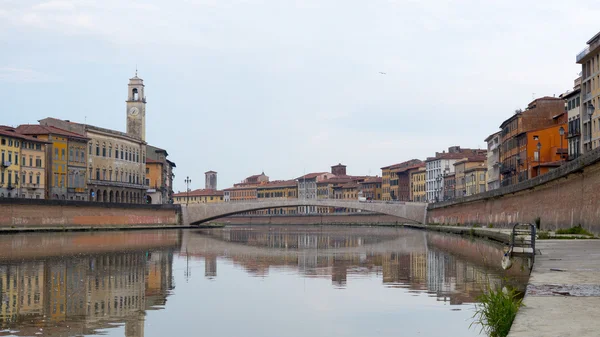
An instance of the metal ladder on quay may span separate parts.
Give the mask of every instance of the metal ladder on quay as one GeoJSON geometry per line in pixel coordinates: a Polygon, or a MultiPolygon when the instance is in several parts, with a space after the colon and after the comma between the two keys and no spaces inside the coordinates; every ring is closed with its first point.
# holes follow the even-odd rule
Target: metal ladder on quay
{"type": "Polygon", "coordinates": [[[523,223],[517,223],[513,225],[511,237],[511,241],[509,249],[513,256],[524,256],[531,257],[533,263],[535,259],[535,252],[536,228],[535,224],[523,223]]]}

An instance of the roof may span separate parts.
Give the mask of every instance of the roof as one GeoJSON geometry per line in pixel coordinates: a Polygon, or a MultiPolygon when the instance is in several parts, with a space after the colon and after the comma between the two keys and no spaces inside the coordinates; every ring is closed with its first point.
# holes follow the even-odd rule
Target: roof
{"type": "Polygon", "coordinates": [[[160,161],[155,160],[148,158],[146,158],[146,162],[147,164],[150,163],[162,164],[162,162],[160,161]]]}
{"type": "Polygon", "coordinates": [[[146,145],[147,143],[140,139],[134,137],[124,132],[119,131],[105,128],[103,128],[92,125],[80,123],[72,122],[69,120],[63,120],[51,117],[47,117],[38,121],[42,124],[48,125],[48,123],[61,123],[63,128],[68,127],[72,127],[83,128],[87,132],[91,131],[90,130],[99,132],[122,138],[130,141],[135,142],[146,145]]]}
{"type": "Polygon", "coordinates": [[[493,137],[498,136],[500,135],[501,131],[498,131],[490,135],[483,141],[488,142],[493,138],[493,137]]]}
{"type": "Polygon", "coordinates": [[[416,164],[414,163],[421,163],[422,161],[418,159],[413,159],[399,163],[386,166],[381,168],[382,170],[385,169],[394,169],[399,168],[405,166],[411,166],[416,164]]]}
{"type": "Polygon", "coordinates": [[[428,162],[443,159],[462,159],[468,156],[469,153],[437,153],[439,154],[435,157],[430,157],[426,159],[426,162],[428,162]]]}
{"type": "Polygon", "coordinates": [[[341,189],[346,189],[357,188],[358,186],[358,184],[354,182],[351,182],[347,183],[341,186],[343,188],[341,189]]]}
{"type": "Polygon", "coordinates": [[[367,177],[361,182],[360,182],[361,184],[378,183],[382,183],[382,177],[367,177]]]}
{"type": "Polygon", "coordinates": [[[483,156],[466,156],[468,157],[464,157],[454,163],[453,165],[458,165],[462,163],[469,162],[483,162],[487,160],[487,157],[483,156]]]}
{"type": "Polygon", "coordinates": [[[396,174],[405,172],[416,169],[423,167],[427,166],[426,165],[425,163],[419,163],[419,164],[406,167],[404,167],[395,172],[396,174]]]}
{"type": "Polygon", "coordinates": [[[251,184],[253,185],[241,184],[235,184],[233,187],[227,188],[222,191],[226,191],[237,190],[251,189],[255,190],[261,185],[251,184]]]}
{"type": "Polygon", "coordinates": [[[297,181],[295,180],[280,180],[278,181],[273,181],[257,186],[257,189],[266,189],[270,188],[287,187],[296,187],[297,185],[297,181]]]}
{"type": "Polygon", "coordinates": [[[13,129],[15,128],[1,126],[3,127],[0,127],[0,135],[8,137],[16,138],[17,139],[24,140],[41,143],[49,144],[51,143],[40,139],[25,135],[18,133],[13,129]]]}
{"type": "MultiPolygon", "coordinates": [[[[296,180],[303,179],[312,179],[324,174],[330,174],[329,172],[313,172],[315,173],[310,173],[296,178],[296,180]]],[[[334,176],[333,175],[333,174],[330,175],[334,176]]]]}
{"type": "Polygon", "coordinates": [[[198,189],[188,192],[183,192],[177,193],[172,196],[177,197],[185,197],[190,196],[188,197],[203,196],[223,196],[224,192],[222,190],[206,189],[198,189]]]}
{"type": "Polygon", "coordinates": [[[52,126],[46,126],[34,124],[24,124],[20,125],[16,128],[16,132],[27,135],[49,135],[54,134],[78,139],[87,141],[90,139],[83,135],[62,129],[52,126]]]}
{"type": "Polygon", "coordinates": [[[212,173],[218,173],[215,171],[210,170],[210,171],[205,172],[205,174],[212,173]]]}

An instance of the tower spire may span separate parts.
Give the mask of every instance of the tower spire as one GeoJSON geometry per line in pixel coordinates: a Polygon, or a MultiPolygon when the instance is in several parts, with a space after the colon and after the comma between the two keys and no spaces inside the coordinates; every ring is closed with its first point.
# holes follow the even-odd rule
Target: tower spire
{"type": "Polygon", "coordinates": [[[138,74],[138,70],[137,65],[136,63],[135,72],[135,76],[136,78],[138,74]]]}

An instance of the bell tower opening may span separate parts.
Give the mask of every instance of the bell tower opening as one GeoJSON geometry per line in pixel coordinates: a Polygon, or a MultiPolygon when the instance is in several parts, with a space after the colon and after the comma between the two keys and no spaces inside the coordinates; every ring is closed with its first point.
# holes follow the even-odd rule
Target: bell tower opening
{"type": "Polygon", "coordinates": [[[136,88],[135,87],[132,91],[132,99],[133,101],[137,101],[139,100],[138,89],[136,88]]]}

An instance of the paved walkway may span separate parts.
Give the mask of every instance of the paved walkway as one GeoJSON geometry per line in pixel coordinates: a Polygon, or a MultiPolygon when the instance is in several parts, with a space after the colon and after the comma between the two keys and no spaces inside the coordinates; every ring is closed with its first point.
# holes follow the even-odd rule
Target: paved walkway
{"type": "Polygon", "coordinates": [[[600,269],[600,240],[537,240],[536,245],[542,255],[536,255],[535,263],[531,275],[523,307],[519,311],[511,329],[509,337],[544,337],[548,336],[575,337],[600,336],[600,269]]]}

